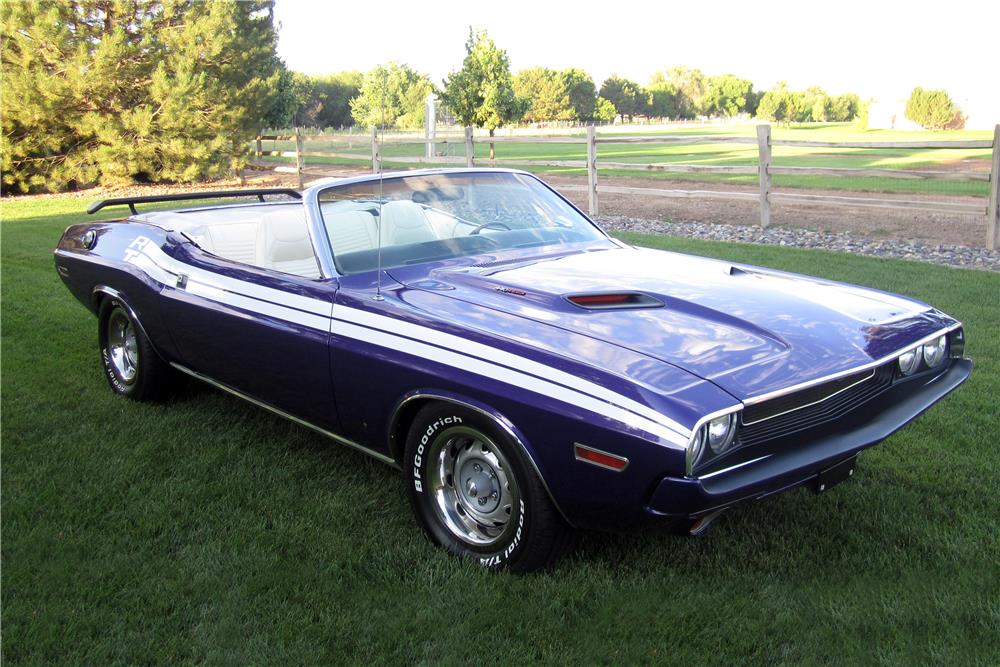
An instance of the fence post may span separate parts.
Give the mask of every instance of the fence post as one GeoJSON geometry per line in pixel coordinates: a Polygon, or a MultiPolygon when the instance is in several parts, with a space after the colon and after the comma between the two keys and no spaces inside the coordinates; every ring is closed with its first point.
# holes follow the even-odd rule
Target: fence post
{"type": "Polygon", "coordinates": [[[771,129],[769,124],[762,124],[757,126],[757,132],[759,156],[760,206],[761,228],[767,228],[770,223],[770,208],[769,195],[772,185],[770,170],[771,164],[771,129]]]}
{"type": "Polygon", "coordinates": [[[425,98],[425,131],[426,145],[425,156],[428,160],[434,158],[436,138],[436,96],[432,93],[425,98]]]}
{"type": "Polygon", "coordinates": [[[992,154],[992,160],[990,176],[990,196],[986,219],[987,223],[987,249],[996,250],[1000,241],[1000,124],[996,124],[994,132],[992,154]]]}
{"type": "Polygon", "coordinates": [[[597,156],[596,129],[593,125],[589,125],[587,131],[587,162],[588,184],[588,195],[589,213],[592,218],[596,218],[598,214],[598,195],[597,188],[598,184],[597,171],[597,156]]]}
{"type": "Polygon", "coordinates": [[[475,158],[474,154],[473,127],[465,127],[465,146],[467,167],[473,167],[475,158]]]}
{"type": "Polygon", "coordinates": [[[303,150],[303,141],[300,127],[295,127],[295,148],[296,170],[299,189],[302,189],[304,185],[303,174],[304,161],[303,150]]]}
{"type": "Polygon", "coordinates": [[[379,143],[378,142],[377,127],[373,126],[371,132],[371,144],[372,166],[373,173],[380,173],[381,169],[381,160],[379,143]]]}
{"type": "Polygon", "coordinates": [[[255,143],[255,158],[259,159],[262,155],[262,144],[261,135],[257,135],[255,143]]]}

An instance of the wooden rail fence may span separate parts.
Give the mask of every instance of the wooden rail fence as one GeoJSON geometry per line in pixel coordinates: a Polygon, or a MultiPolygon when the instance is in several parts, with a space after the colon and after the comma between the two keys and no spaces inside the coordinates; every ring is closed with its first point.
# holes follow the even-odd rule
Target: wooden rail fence
{"type": "Polygon", "coordinates": [[[262,135],[257,138],[255,157],[295,158],[295,167],[263,165],[282,172],[297,174],[301,188],[306,158],[314,157],[369,160],[368,154],[303,149],[307,142],[341,140],[370,145],[370,159],[373,172],[378,174],[384,160],[403,164],[456,165],[475,166],[475,143],[586,144],[586,160],[552,160],[501,158],[489,161],[489,165],[515,164],[528,166],[578,168],[587,170],[587,185],[563,185],[562,190],[587,192],[588,207],[591,217],[599,215],[599,194],[619,194],[677,198],[759,201],[761,227],[766,228],[771,224],[771,203],[814,204],[832,206],[880,208],[983,216],[986,223],[986,247],[994,251],[1000,244],[1000,125],[995,126],[993,140],[972,140],[908,142],[835,142],[772,139],[770,125],[757,125],[757,137],[743,137],[708,135],[636,136],[598,135],[595,127],[588,127],[586,136],[519,136],[475,137],[472,128],[465,128],[464,136],[435,137],[432,146],[425,136],[380,137],[374,128],[370,135],[303,135],[299,129],[289,135],[262,135]],[[866,149],[992,149],[991,172],[896,169],[776,166],[772,164],[772,148],[777,146],[866,149]],[[957,181],[984,181],[990,184],[987,204],[974,203],[784,192],[774,192],[772,179],[774,175],[792,176],[865,177],[957,181]],[[710,165],[618,162],[599,160],[599,145],[604,144],[728,143],[757,145],[758,165],[710,165]],[[688,174],[692,173],[754,175],[758,177],[759,192],[649,188],[599,185],[599,168],[688,174]],[[433,144],[463,144],[464,155],[424,157],[383,155],[383,146],[407,144],[428,144],[427,155],[433,155],[433,144]],[[294,142],[295,151],[262,151],[262,141],[294,142]]]}

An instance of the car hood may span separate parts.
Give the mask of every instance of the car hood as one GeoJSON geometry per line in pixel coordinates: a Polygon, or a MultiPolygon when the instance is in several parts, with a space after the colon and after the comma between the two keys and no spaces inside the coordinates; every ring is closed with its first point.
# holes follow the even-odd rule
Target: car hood
{"type": "MultiPolygon", "coordinates": [[[[857,367],[882,358],[954,322],[950,318],[920,302],[874,290],[809,277],[669,252],[624,247],[530,259],[499,257],[469,265],[423,270],[414,267],[393,271],[394,277],[408,286],[439,293],[454,305],[444,308],[450,321],[462,321],[465,310],[456,304],[466,303],[502,311],[544,326],[561,328],[663,361],[712,382],[740,400],[857,367]],[[632,292],[650,296],[662,305],[643,308],[588,310],[568,302],[567,295],[632,292]]],[[[482,327],[485,319],[470,314],[469,326],[482,327]]]]}

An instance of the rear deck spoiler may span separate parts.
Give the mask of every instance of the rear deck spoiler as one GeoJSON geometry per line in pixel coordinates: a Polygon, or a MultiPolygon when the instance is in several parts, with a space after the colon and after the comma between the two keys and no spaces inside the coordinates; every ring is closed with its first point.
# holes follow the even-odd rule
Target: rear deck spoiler
{"type": "Polygon", "coordinates": [[[255,197],[261,202],[265,201],[264,196],[285,196],[300,200],[302,196],[299,191],[289,188],[266,188],[264,189],[252,189],[221,191],[212,191],[129,197],[100,200],[90,205],[87,210],[87,214],[93,214],[104,208],[115,206],[127,205],[133,215],[138,213],[134,205],[149,203],[207,199],[255,197]]]}

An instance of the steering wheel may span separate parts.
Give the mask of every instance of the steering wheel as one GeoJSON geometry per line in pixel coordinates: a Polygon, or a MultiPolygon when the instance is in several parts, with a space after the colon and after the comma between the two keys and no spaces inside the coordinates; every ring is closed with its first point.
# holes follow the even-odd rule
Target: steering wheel
{"type": "Polygon", "coordinates": [[[478,235],[481,231],[490,227],[498,226],[503,228],[505,230],[510,231],[511,229],[509,226],[502,222],[498,221],[488,221],[490,222],[483,223],[477,226],[473,230],[469,232],[469,235],[478,235]]]}

